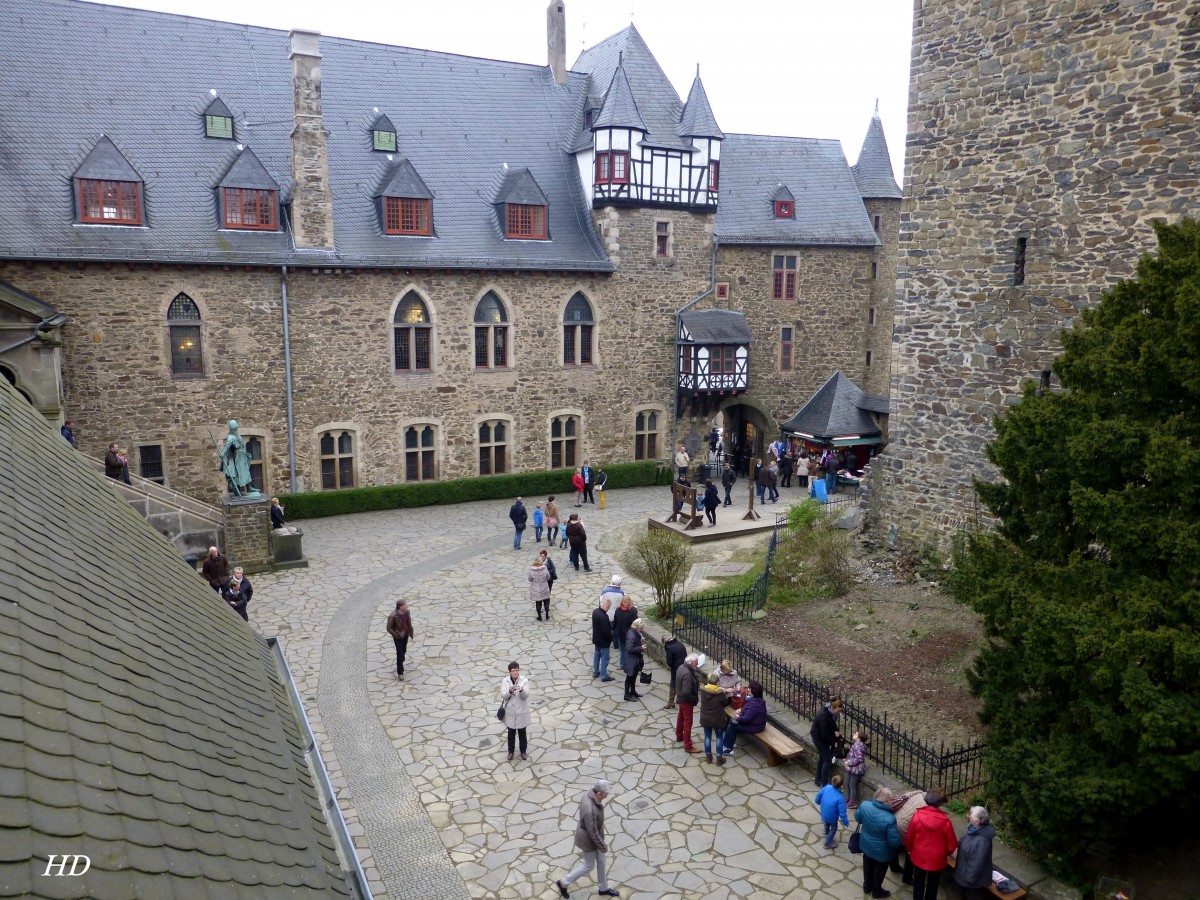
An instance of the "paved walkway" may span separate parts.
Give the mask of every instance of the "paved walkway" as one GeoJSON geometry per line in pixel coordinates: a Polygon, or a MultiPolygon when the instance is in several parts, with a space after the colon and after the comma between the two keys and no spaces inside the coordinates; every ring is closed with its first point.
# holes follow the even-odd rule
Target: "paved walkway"
{"type": "MultiPolygon", "coordinates": [[[[811,773],[792,765],[768,770],[758,747],[739,751],[722,769],[684,753],[673,740],[673,714],[665,710],[665,673],[654,665],[654,687],[641,702],[624,703],[620,679],[605,685],[591,679],[590,613],[598,592],[618,566],[608,555],[620,530],[643,525],[665,503],[665,488],[612,492],[608,510],[584,509],[593,573],[573,572],[564,549],[553,553],[561,577],[554,589],[552,622],[537,623],[527,591],[526,570],[537,549],[529,528],[522,552],[512,550],[506,502],[488,502],[332,518],[302,523],[310,568],[257,577],[251,621],[264,635],[280,635],[374,893],[380,900],[557,897],[553,882],[576,863],[573,838],[579,796],[601,775],[615,783],[606,813],[610,844],[610,880],[626,898],[789,898],[861,898],[860,863],[841,846],[833,853],[821,849],[821,825],[811,801],[811,773]],[[505,729],[494,717],[500,683],[512,658],[530,679],[533,710],[529,762],[506,762],[505,729]],[[417,634],[409,649],[405,683],[395,681],[393,646],[384,629],[385,617],[399,597],[410,600],[417,634]]],[[[589,876],[573,886],[572,896],[595,896],[595,881],[589,876]]],[[[649,607],[649,591],[632,588],[649,607]]]]}

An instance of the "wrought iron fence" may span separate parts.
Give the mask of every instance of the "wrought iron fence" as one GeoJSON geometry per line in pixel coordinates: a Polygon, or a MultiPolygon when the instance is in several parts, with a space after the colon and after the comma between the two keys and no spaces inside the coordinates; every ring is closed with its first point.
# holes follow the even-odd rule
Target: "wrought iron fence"
{"type": "MultiPolygon", "coordinates": [[[[729,626],[750,619],[752,612],[766,605],[772,559],[777,546],[786,539],[790,530],[786,516],[780,515],[772,532],[764,572],[745,591],[686,598],[675,604],[674,635],[716,660],[729,659],[743,678],[759,681],[774,700],[802,718],[813,719],[822,706],[838,693],[831,687],[804,676],[798,663],[790,663],[735,633],[729,626]]],[[[871,736],[867,756],[882,769],[911,784],[922,787],[942,786],[950,797],[966,794],[986,784],[986,745],[978,741],[951,745],[930,742],[889,720],[887,712],[881,713],[842,695],[844,705],[842,731],[846,736],[865,728],[871,736]]]]}

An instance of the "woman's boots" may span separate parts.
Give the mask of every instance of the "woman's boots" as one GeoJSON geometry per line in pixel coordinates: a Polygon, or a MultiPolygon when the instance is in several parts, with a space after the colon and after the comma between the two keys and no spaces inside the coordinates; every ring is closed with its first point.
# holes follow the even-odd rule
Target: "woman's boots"
{"type": "Polygon", "coordinates": [[[676,690],[672,687],[669,691],[669,696],[668,703],[662,708],[667,709],[672,709],[676,708],[676,690]]]}

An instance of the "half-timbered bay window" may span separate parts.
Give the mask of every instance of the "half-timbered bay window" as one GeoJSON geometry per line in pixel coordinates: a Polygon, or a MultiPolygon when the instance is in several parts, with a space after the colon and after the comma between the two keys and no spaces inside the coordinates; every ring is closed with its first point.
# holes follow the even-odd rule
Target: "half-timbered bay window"
{"type": "Polygon", "coordinates": [[[436,480],[436,437],[434,425],[415,425],[405,429],[404,437],[406,482],[427,481],[436,480]]]}
{"type": "Polygon", "coordinates": [[[595,179],[597,184],[628,183],[629,179],[629,153],[622,151],[601,151],[596,154],[596,168],[595,179]]]}
{"type": "Polygon", "coordinates": [[[521,204],[506,204],[506,237],[512,239],[546,239],[547,235],[546,224],[546,207],[521,204]]]}
{"type": "Polygon", "coordinates": [[[797,273],[797,255],[774,254],[773,259],[773,281],[772,298],[776,300],[796,300],[797,273]]]}
{"type": "Polygon", "coordinates": [[[171,364],[172,374],[176,376],[196,376],[204,374],[202,351],[201,316],[198,308],[194,301],[185,294],[180,293],[172,300],[167,313],[167,321],[171,351],[171,364]]]}
{"type": "Polygon", "coordinates": [[[479,475],[502,474],[507,472],[507,452],[508,426],[506,422],[501,420],[493,420],[480,423],[478,434],[479,475]]]}
{"type": "Polygon", "coordinates": [[[584,295],[577,292],[568,303],[564,314],[563,331],[563,365],[591,365],[593,361],[593,316],[591,307],[584,295]]]}
{"type": "Polygon", "coordinates": [[[551,422],[551,434],[550,444],[551,450],[550,469],[571,468],[577,466],[577,442],[580,431],[579,417],[570,415],[554,417],[551,422]]]}
{"type": "Polygon", "coordinates": [[[706,348],[708,360],[709,374],[715,375],[736,374],[736,348],[732,346],[710,346],[706,348]]]}
{"type": "Polygon", "coordinates": [[[388,197],[385,200],[385,233],[390,234],[431,235],[430,201],[425,199],[388,197]]]}
{"type": "Polygon", "coordinates": [[[330,490],[350,488],[354,487],[354,467],[355,441],[353,433],[347,430],[323,432],[319,438],[321,477],[321,490],[330,490]]]}
{"type": "Polygon", "coordinates": [[[80,220],[85,223],[119,225],[142,225],[140,183],[130,182],[78,179],[80,220]]]}
{"type": "Polygon", "coordinates": [[[697,310],[680,314],[678,343],[679,389],[692,396],[708,393],[739,393],[748,389],[748,371],[749,347],[752,339],[744,314],[728,310],[697,310]]]}
{"type": "Polygon", "coordinates": [[[488,291],[477,305],[474,318],[474,364],[476,369],[504,368],[508,366],[508,330],[506,309],[494,292],[488,291]]]}
{"type": "Polygon", "coordinates": [[[276,191],[242,188],[223,188],[224,227],[231,229],[264,230],[277,230],[276,191]]]}
{"type": "Polygon", "coordinates": [[[635,419],[635,460],[652,460],[658,458],[659,448],[659,416],[656,410],[644,410],[637,413],[635,419]]]}
{"type": "Polygon", "coordinates": [[[409,291],[397,306],[394,316],[393,336],[394,368],[396,372],[409,372],[430,371],[432,361],[432,326],[428,310],[424,302],[415,291],[409,291]]]}

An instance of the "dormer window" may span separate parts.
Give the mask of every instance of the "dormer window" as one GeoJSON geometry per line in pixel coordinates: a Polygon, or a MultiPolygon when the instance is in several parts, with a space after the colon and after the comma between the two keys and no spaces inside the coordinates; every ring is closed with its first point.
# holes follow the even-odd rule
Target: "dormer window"
{"type": "Polygon", "coordinates": [[[204,111],[205,135],[208,138],[232,140],[235,136],[233,114],[220,98],[215,97],[208,105],[204,111]]]}
{"type": "Polygon", "coordinates": [[[546,206],[540,206],[508,203],[506,207],[506,237],[510,239],[534,239],[543,240],[547,239],[546,218],[546,206]]]}
{"type": "Polygon", "coordinates": [[[223,188],[224,227],[232,229],[267,230],[277,230],[276,203],[276,191],[239,188],[223,188]]]}
{"type": "Polygon", "coordinates": [[[385,197],[385,233],[401,235],[423,235],[427,236],[431,234],[430,219],[430,201],[426,199],[412,198],[385,197]]]}
{"type": "Polygon", "coordinates": [[[794,217],[794,205],[792,200],[775,200],[775,217],[778,219],[789,219],[794,217]]]}
{"type": "Polygon", "coordinates": [[[395,153],[397,149],[397,130],[389,118],[385,114],[380,114],[371,126],[372,136],[372,149],[375,151],[395,153]]]}
{"type": "Polygon", "coordinates": [[[78,179],[80,219],[82,223],[120,225],[141,225],[140,183],[130,182],[78,179]]]}
{"type": "Polygon", "coordinates": [[[433,195],[410,162],[402,159],[389,166],[385,172],[376,196],[384,233],[390,235],[432,236],[431,206],[433,195]]]}
{"type": "Polygon", "coordinates": [[[629,180],[629,153],[618,151],[605,151],[597,153],[595,180],[597,184],[626,184],[629,180]]]}

